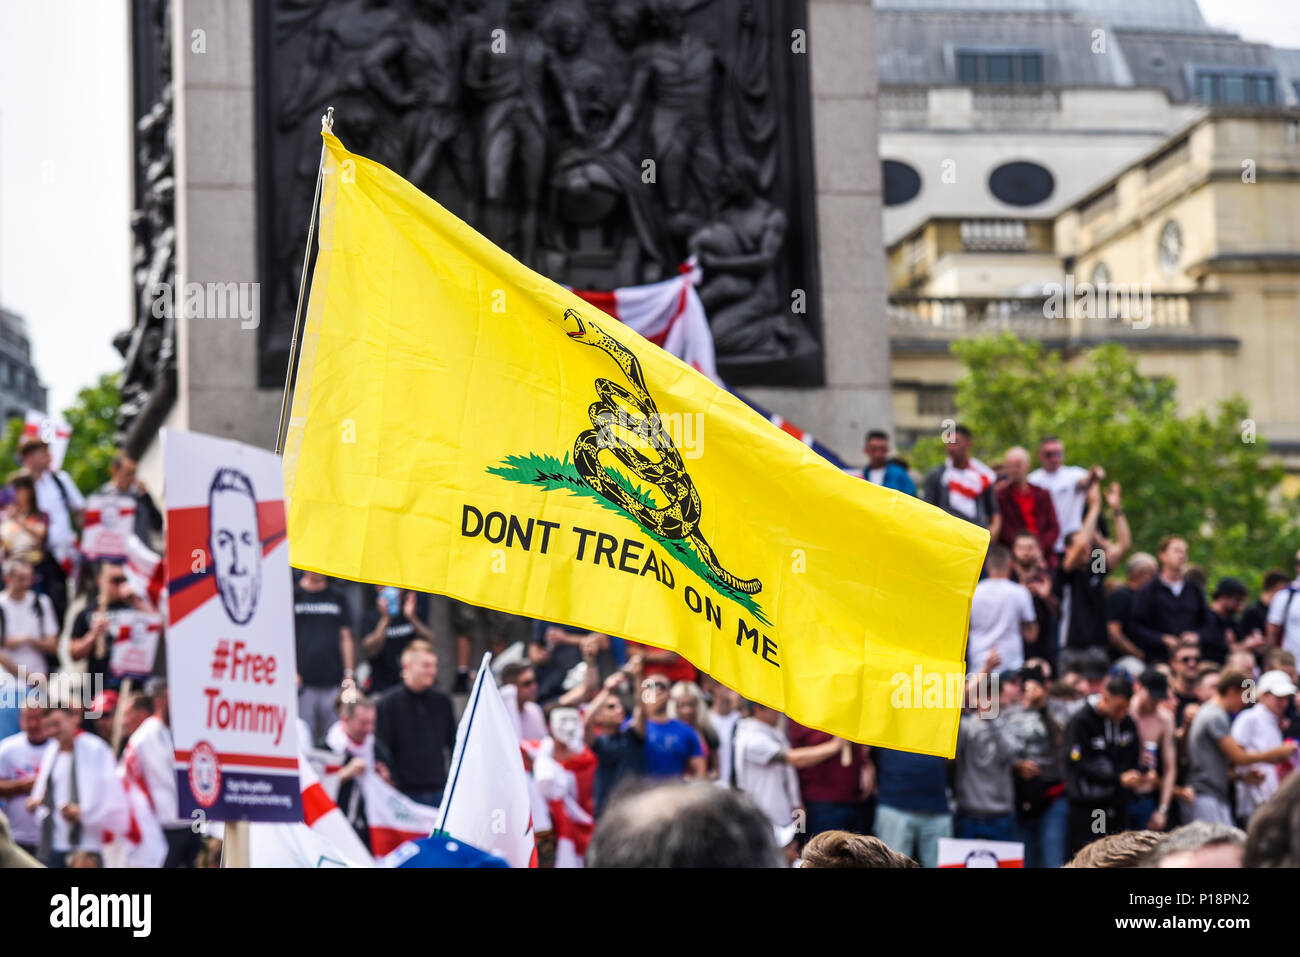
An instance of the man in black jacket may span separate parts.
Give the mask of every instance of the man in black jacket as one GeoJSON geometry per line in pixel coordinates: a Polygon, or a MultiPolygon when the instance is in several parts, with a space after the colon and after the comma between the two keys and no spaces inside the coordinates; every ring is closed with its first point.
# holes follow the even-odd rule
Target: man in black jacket
{"type": "Polygon", "coordinates": [[[1144,651],[1147,666],[1168,661],[1170,653],[1184,634],[1197,634],[1210,623],[1210,609],[1203,590],[1195,583],[1185,578],[1187,542],[1178,536],[1165,536],[1156,555],[1160,565],[1160,573],[1134,595],[1128,632],[1144,651]]]}
{"type": "Polygon", "coordinates": [[[401,682],[378,699],[376,707],[375,758],[388,766],[395,786],[414,801],[431,806],[439,806],[446,781],[450,753],[455,743],[456,725],[450,697],[432,688],[437,672],[437,659],[431,645],[421,638],[408,643],[401,657],[401,682]]]}
{"type": "MultiPolygon", "coordinates": [[[[1132,681],[1122,673],[1114,673],[1107,681],[1100,695],[1091,696],[1068,723],[1065,736],[1066,760],[1066,792],[1069,803],[1069,835],[1071,856],[1091,841],[1125,830],[1127,808],[1134,788],[1144,783],[1143,774],[1138,768],[1141,748],[1136,723],[1128,713],[1133,691],[1132,681]]],[[[1146,772],[1153,780],[1156,772],[1146,772]]]]}

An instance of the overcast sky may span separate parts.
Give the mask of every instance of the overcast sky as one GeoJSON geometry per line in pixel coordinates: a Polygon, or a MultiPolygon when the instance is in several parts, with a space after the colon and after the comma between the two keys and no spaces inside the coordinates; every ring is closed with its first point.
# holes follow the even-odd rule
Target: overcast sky
{"type": "Polygon", "coordinates": [[[77,391],[104,372],[118,370],[120,361],[109,340],[131,322],[128,33],[125,0],[0,0],[0,303],[27,318],[38,372],[50,390],[50,408],[59,411],[72,403],[77,391]]]}
{"type": "MultiPolygon", "coordinates": [[[[0,0],[0,304],[25,316],[32,334],[35,363],[50,392],[52,410],[61,410],[71,403],[78,389],[121,365],[110,338],[131,323],[130,248],[130,182],[128,30],[125,0],[0,0]]],[[[1255,40],[1300,49],[1300,0],[1200,0],[1207,21],[1255,40]]]]}

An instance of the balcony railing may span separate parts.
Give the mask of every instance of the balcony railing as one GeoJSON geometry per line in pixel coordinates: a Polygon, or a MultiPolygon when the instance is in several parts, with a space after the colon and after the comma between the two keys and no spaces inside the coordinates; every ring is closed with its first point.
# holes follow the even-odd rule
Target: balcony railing
{"type": "Polygon", "coordinates": [[[1055,113],[1061,111],[1060,93],[1053,89],[1012,89],[980,90],[976,89],[972,96],[972,106],[975,114],[1006,114],[1055,113]]]}
{"type": "Polygon", "coordinates": [[[1203,339],[1227,345],[1234,341],[1223,335],[1214,305],[1223,298],[1219,295],[1145,292],[1118,286],[1099,286],[1088,296],[1067,288],[1057,296],[1003,297],[970,296],[950,297],[898,294],[890,297],[888,308],[892,339],[944,340],[1010,331],[1023,337],[1050,340],[1111,340],[1140,343],[1144,337],[1203,339]]]}
{"type": "Polygon", "coordinates": [[[1029,249],[1029,239],[1025,220],[970,219],[961,221],[959,228],[963,249],[967,251],[1023,251],[1029,249]]]}

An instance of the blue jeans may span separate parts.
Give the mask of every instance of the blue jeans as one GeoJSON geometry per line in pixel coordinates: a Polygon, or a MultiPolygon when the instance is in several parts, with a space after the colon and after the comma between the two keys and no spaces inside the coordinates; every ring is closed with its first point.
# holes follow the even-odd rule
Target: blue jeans
{"type": "Polygon", "coordinates": [[[959,813],[955,819],[955,836],[960,839],[976,840],[1011,841],[1015,840],[1015,817],[1013,813],[989,816],[973,816],[959,813]]]}
{"type": "Polygon", "coordinates": [[[938,864],[938,839],[953,837],[953,819],[951,814],[908,812],[879,804],[876,811],[874,829],[875,835],[891,849],[915,859],[925,868],[936,868],[938,864]]]}
{"type": "Polygon", "coordinates": [[[1025,846],[1024,866],[1028,868],[1059,868],[1065,863],[1068,843],[1068,802],[1061,796],[1053,801],[1039,817],[1026,821],[1019,821],[1017,825],[1018,838],[1025,846]]]}
{"type": "Polygon", "coordinates": [[[855,833],[865,833],[868,823],[862,812],[862,804],[854,802],[810,801],[805,801],[806,821],[806,832],[804,836],[809,838],[824,831],[839,830],[855,833]]]}
{"type": "Polygon", "coordinates": [[[1131,800],[1129,807],[1128,824],[1131,829],[1140,830],[1146,829],[1150,817],[1158,807],[1158,791],[1150,794],[1137,796],[1131,800]]]}

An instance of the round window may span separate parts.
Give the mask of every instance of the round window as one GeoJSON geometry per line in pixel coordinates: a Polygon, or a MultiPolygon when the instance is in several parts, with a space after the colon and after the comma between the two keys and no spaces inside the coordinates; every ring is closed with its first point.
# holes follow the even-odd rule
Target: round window
{"type": "Polygon", "coordinates": [[[1046,201],[1054,191],[1054,178],[1049,170],[1035,162],[1017,161],[1000,165],[989,176],[989,189],[995,197],[1004,203],[1014,206],[1032,206],[1046,201]]]}
{"type": "Polygon", "coordinates": [[[919,194],[921,187],[921,178],[916,169],[906,163],[893,160],[884,160],[882,166],[884,202],[885,206],[894,206],[903,204],[913,199],[919,194]]]}

